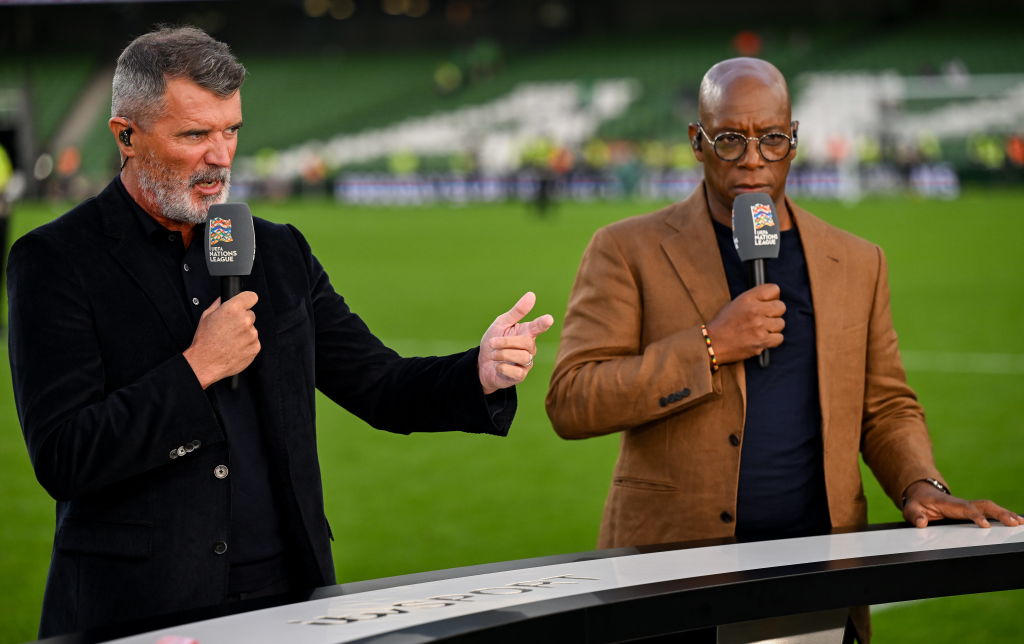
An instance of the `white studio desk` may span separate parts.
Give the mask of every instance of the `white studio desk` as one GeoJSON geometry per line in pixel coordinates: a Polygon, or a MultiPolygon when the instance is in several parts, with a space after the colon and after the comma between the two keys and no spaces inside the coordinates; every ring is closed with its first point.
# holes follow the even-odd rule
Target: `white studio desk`
{"type": "Polygon", "coordinates": [[[48,639],[47,643],[73,644],[111,640],[120,644],[154,644],[164,635],[188,636],[201,644],[335,644],[345,642],[415,643],[440,641],[479,642],[529,641],[614,642],[691,629],[867,604],[1024,588],[1024,526],[1013,528],[995,524],[988,530],[969,524],[934,525],[924,529],[890,525],[822,536],[745,543],[683,544],[595,551],[468,567],[321,588],[298,594],[125,625],[121,628],[48,639]]]}

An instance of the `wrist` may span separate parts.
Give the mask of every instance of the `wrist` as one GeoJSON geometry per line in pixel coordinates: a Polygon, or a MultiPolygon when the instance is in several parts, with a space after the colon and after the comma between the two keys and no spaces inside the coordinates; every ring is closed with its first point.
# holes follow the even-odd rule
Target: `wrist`
{"type": "Polygon", "coordinates": [[[185,359],[188,363],[201,387],[204,391],[217,380],[209,375],[206,370],[202,368],[202,366],[193,349],[189,346],[182,354],[185,359]]]}
{"type": "Polygon", "coordinates": [[[951,495],[949,488],[941,482],[933,478],[927,477],[926,478],[916,480],[908,485],[903,493],[901,506],[905,507],[909,499],[911,490],[916,486],[923,487],[927,489],[932,488],[947,495],[951,495]]]}

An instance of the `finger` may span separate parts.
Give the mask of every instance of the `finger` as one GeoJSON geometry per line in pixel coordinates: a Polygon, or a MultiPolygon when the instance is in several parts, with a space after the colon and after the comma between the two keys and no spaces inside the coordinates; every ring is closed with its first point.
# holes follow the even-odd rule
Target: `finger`
{"type": "Polygon", "coordinates": [[[973,504],[989,518],[994,518],[1000,521],[1003,525],[1012,526],[1016,526],[1021,524],[1021,519],[1017,514],[1004,508],[989,500],[975,501],[973,504]]]}
{"type": "Polygon", "coordinates": [[[526,376],[528,369],[522,366],[506,363],[501,363],[497,365],[496,371],[500,376],[511,384],[517,384],[522,381],[526,376]]]}
{"type": "Polygon", "coordinates": [[[537,298],[533,292],[528,292],[524,294],[510,310],[500,315],[496,321],[501,323],[510,325],[518,322],[526,316],[532,309],[537,298]]]}
{"type": "Polygon", "coordinates": [[[491,359],[497,362],[512,363],[525,366],[533,361],[533,353],[525,350],[515,349],[495,350],[491,355],[491,359]]]}
{"type": "Polygon", "coordinates": [[[780,334],[785,328],[786,324],[784,319],[780,317],[776,318],[770,318],[766,323],[766,329],[771,333],[775,333],[780,334]]]}
{"type": "Polygon", "coordinates": [[[774,300],[769,302],[768,302],[765,308],[765,315],[776,318],[781,318],[786,312],[786,304],[780,300],[774,300]]]}
{"type": "Polygon", "coordinates": [[[550,329],[554,322],[553,316],[546,314],[524,324],[520,325],[520,333],[526,334],[530,336],[535,337],[545,332],[550,329]]]}
{"type": "Polygon", "coordinates": [[[769,333],[764,343],[765,348],[772,348],[780,346],[783,342],[784,338],[783,334],[779,333],[769,333]]]}
{"type": "Polygon", "coordinates": [[[519,349],[527,351],[534,354],[536,353],[536,341],[534,337],[530,335],[518,335],[514,336],[500,336],[492,338],[488,341],[489,346],[492,350],[511,349],[519,349]]]}
{"type": "Polygon", "coordinates": [[[773,283],[767,283],[750,289],[758,300],[765,301],[779,300],[781,296],[781,291],[778,285],[773,283]]]}
{"type": "Polygon", "coordinates": [[[971,502],[960,499],[949,500],[941,498],[930,503],[932,510],[937,513],[946,518],[971,520],[980,527],[985,528],[991,527],[984,513],[976,506],[976,502],[971,502]]]}

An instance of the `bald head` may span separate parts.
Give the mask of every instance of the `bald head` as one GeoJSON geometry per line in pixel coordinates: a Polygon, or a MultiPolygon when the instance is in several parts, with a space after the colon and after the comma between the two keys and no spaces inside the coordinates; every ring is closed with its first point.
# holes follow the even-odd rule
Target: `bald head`
{"type": "Polygon", "coordinates": [[[754,58],[734,58],[722,61],[712,66],[704,76],[700,85],[698,103],[698,115],[701,121],[712,120],[713,116],[726,108],[726,104],[731,101],[739,94],[754,86],[766,87],[771,90],[770,94],[776,98],[789,114],[790,102],[787,83],[781,72],[769,62],[754,58]]]}

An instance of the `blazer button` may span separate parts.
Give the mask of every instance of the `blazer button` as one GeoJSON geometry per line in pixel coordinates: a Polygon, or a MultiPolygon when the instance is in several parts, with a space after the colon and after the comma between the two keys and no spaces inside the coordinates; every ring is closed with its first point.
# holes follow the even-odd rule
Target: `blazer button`
{"type": "Polygon", "coordinates": [[[684,388],[678,392],[677,393],[679,397],[679,399],[681,399],[690,395],[691,391],[687,388],[684,388]]]}
{"type": "Polygon", "coordinates": [[[222,541],[218,541],[214,543],[213,552],[218,555],[223,555],[227,550],[227,546],[226,542],[222,541]]]}
{"type": "Polygon", "coordinates": [[[659,401],[660,406],[662,407],[666,407],[669,403],[670,402],[669,398],[665,397],[661,397],[659,401]]]}
{"type": "Polygon", "coordinates": [[[176,451],[177,451],[178,456],[184,456],[187,452],[187,451],[184,446],[179,446],[176,451]]]}
{"type": "Polygon", "coordinates": [[[169,455],[170,459],[176,459],[178,456],[178,450],[176,449],[171,449],[169,455]]]}
{"type": "Polygon", "coordinates": [[[721,521],[725,523],[730,523],[734,520],[732,514],[727,511],[723,511],[720,515],[721,521]]]}
{"type": "Polygon", "coordinates": [[[218,465],[213,469],[214,476],[218,479],[224,479],[228,477],[229,471],[228,467],[224,465],[218,465]]]}
{"type": "Polygon", "coordinates": [[[729,437],[729,441],[732,446],[739,446],[740,444],[740,438],[735,434],[730,434],[729,437]]]}
{"type": "Polygon", "coordinates": [[[198,449],[201,445],[201,441],[197,440],[193,440],[191,443],[192,447],[198,449]]]}

